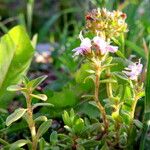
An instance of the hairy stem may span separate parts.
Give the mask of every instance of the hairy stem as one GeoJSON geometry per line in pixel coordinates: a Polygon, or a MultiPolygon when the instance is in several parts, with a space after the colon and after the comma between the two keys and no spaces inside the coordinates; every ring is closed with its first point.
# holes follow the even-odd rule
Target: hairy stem
{"type": "Polygon", "coordinates": [[[96,74],[95,83],[95,90],[94,99],[98,107],[100,112],[101,112],[103,121],[105,126],[105,131],[109,130],[108,129],[109,123],[108,125],[108,120],[107,119],[105,110],[101,103],[100,104],[99,97],[99,87],[100,83],[99,85],[100,71],[98,67],[97,67],[96,72],[95,76],[96,74]]]}
{"type": "Polygon", "coordinates": [[[31,103],[31,97],[29,93],[26,98],[27,98],[27,110],[28,108],[27,112],[28,116],[29,121],[28,119],[29,128],[31,133],[32,139],[32,150],[36,150],[37,148],[37,141],[36,132],[35,123],[33,119],[33,113],[31,103]]]}

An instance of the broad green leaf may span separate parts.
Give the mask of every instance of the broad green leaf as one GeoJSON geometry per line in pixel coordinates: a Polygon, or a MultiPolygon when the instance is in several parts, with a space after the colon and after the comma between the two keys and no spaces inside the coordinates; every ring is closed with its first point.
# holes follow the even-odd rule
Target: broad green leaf
{"type": "Polygon", "coordinates": [[[37,103],[33,105],[32,109],[34,109],[40,106],[48,106],[53,107],[54,105],[50,103],[37,103]]]}
{"type": "Polygon", "coordinates": [[[38,129],[37,133],[37,137],[40,138],[50,127],[52,123],[52,120],[48,120],[48,121],[42,123],[38,129]]]}
{"type": "Polygon", "coordinates": [[[37,95],[33,94],[30,94],[30,96],[35,97],[33,98],[39,99],[43,101],[46,101],[47,100],[47,96],[44,94],[35,94],[37,95]]]}
{"type": "Polygon", "coordinates": [[[11,100],[10,96],[12,95],[10,92],[6,91],[6,90],[9,85],[13,85],[18,83],[21,81],[22,75],[25,75],[30,65],[32,57],[34,53],[34,50],[31,44],[30,40],[23,27],[19,26],[17,26],[12,29],[0,39],[0,75],[1,73],[0,80],[0,105],[6,107],[9,100],[10,101],[11,100]]]}
{"type": "Polygon", "coordinates": [[[76,94],[72,89],[70,89],[64,88],[62,91],[58,92],[54,92],[53,96],[48,98],[47,102],[52,104],[56,107],[54,108],[63,108],[68,107],[72,106],[71,107],[75,105],[75,103],[76,105],[78,100],[76,94]]]}
{"type": "Polygon", "coordinates": [[[21,108],[19,108],[15,110],[12,114],[8,116],[6,120],[6,124],[7,126],[11,125],[11,124],[19,119],[24,115],[27,110],[28,109],[21,108]]]}

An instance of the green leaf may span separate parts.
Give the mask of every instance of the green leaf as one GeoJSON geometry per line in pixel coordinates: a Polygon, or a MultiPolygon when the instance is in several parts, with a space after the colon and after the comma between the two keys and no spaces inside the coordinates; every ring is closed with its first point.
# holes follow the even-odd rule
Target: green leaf
{"type": "Polygon", "coordinates": [[[72,123],[69,115],[67,111],[64,111],[64,112],[62,116],[63,120],[65,124],[66,125],[70,127],[72,126],[72,123]]]}
{"type": "Polygon", "coordinates": [[[53,131],[50,136],[50,142],[53,144],[51,145],[55,145],[58,141],[58,135],[56,131],[53,131]]]}
{"type": "Polygon", "coordinates": [[[84,83],[89,79],[91,79],[94,83],[95,81],[95,75],[90,75],[86,77],[83,82],[84,83]]]}
{"type": "Polygon", "coordinates": [[[50,103],[38,103],[34,104],[32,108],[33,110],[38,107],[41,106],[48,106],[53,107],[54,105],[50,103]]]}
{"type": "Polygon", "coordinates": [[[10,149],[12,150],[16,150],[16,149],[21,147],[31,142],[28,140],[20,139],[22,140],[19,140],[15,142],[12,144],[11,143],[10,149]]]}
{"type": "Polygon", "coordinates": [[[90,69],[91,70],[87,70],[85,71],[91,74],[94,74],[96,72],[94,70],[90,69]]]}
{"type": "Polygon", "coordinates": [[[37,117],[34,121],[36,122],[41,121],[47,121],[48,120],[46,116],[41,116],[37,117]]]}
{"type": "Polygon", "coordinates": [[[11,99],[10,96],[12,96],[12,94],[6,90],[9,85],[13,85],[18,83],[21,81],[22,75],[25,75],[30,65],[32,57],[34,53],[34,50],[31,44],[30,40],[23,27],[19,26],[17,26],[12,29],[0,39],[0,75],[1,73],[0,82],[0,105],[6,107],[8,103],[11,99]]]}
{"type": "Polygon", "coordinates": [[[127,44],[125,45],[129,47],[141,57],[145,59],[147,58],[144,56],[146,56],[143,48],[142,48],[138,46],[133,42],[126,40],[125,44],[127,44]]]}
{"type": "Polygon", "coordinates": [[[44,81],[47,77],[47,75],[42,75],[44,76],[41,76],[37,78],[30,81],[29,82],[27,86],[28,88],[32,88],[33,90],[44,81]]]}
{"type": "Polygon", "coordinates": [[[52,104],[56,107],[54,108],[63,108],[75,106],[75,103],[76,105],[78,100],[76,94],[72,89],[71,89],[64,88],[62,91],[58,92],[54,92],[52,97],[49,97],[47,101],[47,102],[52,104]]]}
{"type": "Polygon", "coordinates": [[[46,142],[44,138],[41,138],[39,141],[39,150],[44,150],[46,146],[47,143],[46,142]]]}
{"type": "Polygon", "coordinates": [[[143,130],[140,143],[140,150],[144,150],[145,148],[146,142],[146,138],[148,134],[148,130],[150,129],[150,50],[149,52],[147,66],[147,71],[146,80],[145,95],[145,100],[144,102],[145,106],[144,111],[143,130]]]}
{"type": "Polygon", "coordinates": [[[8,87],[7,90],[8,91],[13,91],[11,92],[16,91],[21,91],[22,89],[23,88],[17,85],[12,85],[8,87]]]}
{"type": "Polygon", "coordinates": [[[38,34],[35,34],[32,39],[32,42],[31,42],[34,49],[35,49],[37,44],[38,34]]]}
{"type": "Polygon", "coordinates": [[[136,119],[134,119],[133,122],[138,128],[142,129],[143,127],[143,123],[136,119]]]}
{"type": "Polygon", "coordinates": [[[114,79],[103,79],[105,80],[100,80],[100,83],[116,83],[118,82],[114,79]]]}
{"type": "Polygon", "coordinates": [[[35,94],[37,95],[33,94],[30,94],[32,97],[45,101],[47,100],[47,96],[44,94],[35,94]]]}
{"type": "Polygon", "coordinates": [[[125,81],[129,82],[129,79],[124,73],[120,72],[113,72],[112,74],[119,78],[123,80],[127,80],[125,81]]]}
{"type": "Polygon", "coordinates": [[[106,142],[102,147],[101,150],[109,150],[109,148],[106,142]]]}
{"type": "Polygon", "coordinates": [[[19,119],[24,115],[27,110],[28,109],[21,108],[19,108],[15,110],[12,114],[8,116],[6,120],[6,124],[7,126],[11,125],[11,124],[19,119]]]}
{"type": "Polygon", "coordinates": [[[50,127],[52,123],[52,120],[48,120],[48,121],[42,123],[38,129],[37,134],[37,138],[40,138],[50,127]]]}
{"type": "Polygon", "coordinates": [[[75,133],[80,134],[80,133],[84,128],[84,120],[81,118],[79,118],[75,123],[73,126],[73,129],[75,133]]]}
{"type": "Polygon", "coordinates": [[[93,106],[98,108],[98,107],[95,101],[89,101],[89,104],[93,105],[93,106]]]}
{"type": "Polygon", "coordinates": [[[102,67],[103,69],[110,68],[114,66],[115,66],[119,65],[117,63],[113,63],[111,64],[105,65],[102,67]]]}
{"type": "Polygon", "coordinates": [[[94,95],[82,95],[81,99],[82,98],[85,98],[94,99],[94,95]]]}
{"type": "Polygon", "coordinates": [[[105,61],[104,63],[108,65],[109,64],[112,62],[113,58],[114,57],[108,57],[105,61]]]}
{"type": "Polygon", "coordinates": [[[92,69],[90,65],[91,64],[85,63],[87,64],[82,64],[81,68],[76,72],[75,77],[77,83],[82,83],[87,76],[89,76],[89,73],[84,70],[91,70],[92,69]]]}

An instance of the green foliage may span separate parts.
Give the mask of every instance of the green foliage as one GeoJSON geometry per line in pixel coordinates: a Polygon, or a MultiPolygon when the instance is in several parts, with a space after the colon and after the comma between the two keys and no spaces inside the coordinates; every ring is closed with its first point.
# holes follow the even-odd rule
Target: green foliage
{"type": "Polygon", "coordinates": [[[48,120],[48,121],[43,122],[38,129],[37,134],[37,138],[39,139],[42,135],[43,137],[43,135],[50,127],[52,123],[52,120],[48,120]]]}
{"type": "Polygon", "coordinates": [[[19,148],[27,144],[30,147],[34,150],[38,149],[37,148],[38,141],[50,127],[52,123],[52,120],[48,120],[46,116],[39,116],[34,119],[33,116],[33,110],[39,106],[53,106],[52,104],[48,103],[37,103],[33,105],[32,104],[32,98],[36,98],[45,101],[47,100],[47,96],[43,94],[36,94],[38,95],[33,94],[33,92],[38,85],[43,81],[45,80],[46,76],[42,76],[32,80],[30,80],[26,77],[24,76],[23,82],[22,85],[11,85],[6,89],[14,92],[15,91],[19,91],[23,93],[26,99],[26,103],[27,107],[26,109],[22,108],[19,108],[15,110],[12,114],[7,117],[6,122],[7,127],[16,121],[21,118],[24,118],[26,121],[29,127],[31,133],[32,139],[32,141],[28,140],[19,140],[10,145],[6,146],[6,148],[10,147],[8,148],[14,149],[19,148]],[[36,128],[35,124],[42,121],[43,123],[42,122],[38,129],[37,131],[36,128]]]}
{"type": "MultiPolygon", "coordinates": [[[[20,26],[12,29],[14,33],[11,32],[3,36],[0,45],[0,68],[1,76],[0,83],[4,81],[0,87],[0,121],[0,149],[2,144],[2,149],[33,149],[33,139],[26,130],[27,126],[35,123],[36,131],[36,136],[39,144],[37,149],[41,150],[50,149],[48,150],[75,149],[80,150],[93,149],[97,150],[122,149],[127,149],[132,150],[140,146],[140,150],[145,150],[149,149],[149,138],[148,133],[150,128],[149,125],[150,116],[149,105],[149,63],[148,61],[147,78],[145,85],[140,83],[145,79],[144,69],[141,77],[136,82],[132,81],[122,72],[131,62],[132,57],[136,62],[136,58],[130,55],[135,54],[142,58],[142,64],[147,58],[148,51],[141,39],[144,37],[145,44],[150,42],[150,20],[148,15],[149,9],[148,1],[144,0],[142,1],[132,0],[122,1],[94,0],[90,1],[78,2],[68,1],[64,2],[60,0],[58,7],[63,10],[58,13],[54,11],[55,14],[46,19],[43,13],[40,21],[43,26],[39,31],[39,42],[48,39],[53,42],[59,43],[52,53],[53,64],[52,68],[57,80],[48,85],[42,92],[34,92],[41,82],[45,81],[46,75],[30,81],[28,78],[24,77],[22,85],[20,79],[25,75],[31,60],[33,53],[32,45],[35,49],[37,38],[38,37],[34,36],[32,44],[20,26]],[[95,100],[96,76],[97,72],[95,68],[94,63],[84,59],[73,60],[71,50],[80,45],[79,40],[70,36],[76,37],[79,29],[82,24],[81,15],[79,15],[89,8],[93,7],[102,6],[113,10],[118,8],[126,12],[129,32],[115,39],[111,37],[112,43],[110,44],[119,46],[118,51],[114,54],[109,55],[105,58],[100,57],[98,58],[98,54],[94,56],[100,60],[97,64],[100,64],[101,72],[99,79],[99,93],[98,97],[99,101],[106,113],[106,118],[109,123],[108,130],[106,130],[102,111],[100,111],[98,103],[95,100]],[[3,106],[7,106],[8,101],[12,99],[10,92],[6,92],[6,90],[13,92],[22,92],[26,98],[26,102],[31,105],[26,108],[22,108],[17,109],[8,117],[8,113],[11,109],[7,111],[3,106]],[[32,118],[28,113],[29,107],[34,113],[32,118]],[[144,118],[142,123],[141,121],[143,116],[142,111],[144,110],[144,118]],[[11,143],[17,137],[18,141],[11,143]],[[41,19],[48,20],[44,23],[41,19]],[[39,100],[42,100],[42,102],[35,103],[39,100]],[[53,31],[49,29],[54,26],[53,31]],[[143,107],[143,102],[145,105],[145,111],[143,107]],[[48,119],[53,117],[54,121],[48,119]],[[47,36],[50,30],[50,37],[47,36]],[[143,91],[146,84],[146,88],[145,92],[143,91]],[[8,60],[3,57],[8,56],[8,60]],[[80,7],[76,8],[77,3],[80,7]],[[72,111],[67,112],[73,107],[72,111]],[[6,120],[7,128],[4,120],[6,120]],[[25,132],[22,134],[21,130],[25,132]],[[73,7],[70,7],[72,3],[73,7]],[[25,59],[27,55],[28,59],[25,59]],[[22,120],[18,120],[22,117],[22,120]],[[17,136],[13,136],[17,133],[17,136]],[[13,122],[14,126],[11,125],[13,122]]],[[[36,31],[37,24],[33,24],[36,20],[37,15],[41,14],[40,12],[33,15],[33,10],[34,0],[28,0],[27,7],[27,27],[30,34],[36,31]],[[34,21],[32,24],[32,18],[34,21]]],[[[0,27],[4,33],[9,30],[5,23],[5,19],[0,22],[0,27]]],[[[24,13],[21,13],[19,22],[25,25],[24,13]]],[[[38,6],[46,4],[48,1],[38,3],[38,6]]],[[[23,97],[17,97],[18,102],[23,97]]],[[[84,34],[88,36],[87,29],[84,34]]],[[[37,73],[38,75],[41,71],[41,67],[37,73]]],[[[90,38],[97,35],[89,35],[90,38]]],[[[44,70],[47,75],[48,70],[44,70]]],[[[55,9],[55,2],[53,6],[55,9]]]]}
{"type": "Polygon", "coordinates": [[[147,143],[146,143],[148,132],[150,128],[150,51],[149,53],[147,65],[147,69],[146,80],[145,95],[145,99],[144,104],[145,104],[144,111],[144,117],[143,124],[144,122],[143,128],[143,132],[141,138],[140,146],[140,150],[144,150],[146,146],[147,143]]]}
{"type": "Polygon", "coordinates": [[[13,113],[9,116],[8,116],[6,120],[6,124],[7,126],[11,125],[11,124],[19,119],[24,115],[27,110],[28,109],[21,108],[19,108],[15,110],[14,113],[13,113]]]}
{"type": "Polygon", "coordinates": [[[1,38],[0,43],[0,72],[1,76],[0,83],[0,103],[1,107],[6,107],[8,103],[11,99],[12,98],[8,96],[12,95],[9,93],[11,92],[7,92],[6,89],[9,85],[16,84],[20,82],[23,74],[24,75],[25,75],[30,65],[32,57],[34,53],[34,51],[28,36],[22,26],[17,26],[12,29],[5,35],[1,38]],[[7,60],[6,58],[7,56],[7,60]]]}
{"type": "Polygon", "coordinates": [[[65,126],[64,127],[73,134],[77,135],[81,133],[85,126],[84,124],[85,124],[83,119],[78,117],[77,114],[76,116],[73,109],[71,109],[70,114],[69,116],[68,112],[64,111],[64,115],[63,113],[62,117],[65,124],[65,126]]]}

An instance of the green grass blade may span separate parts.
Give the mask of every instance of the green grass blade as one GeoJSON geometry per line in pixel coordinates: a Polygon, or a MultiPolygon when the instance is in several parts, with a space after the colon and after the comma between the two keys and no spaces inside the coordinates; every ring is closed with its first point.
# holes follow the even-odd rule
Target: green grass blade
{"type": "Polygon", "coordinates": [[[140,144],[140,150],[144,150],[145,148],[147,133],[149,129],[150,125],[150,51],[149,54],[148,60],[147,73],[146,83],[145,96],[145,103],[144,118],[144,122],[143,131],[140,144]]]}

